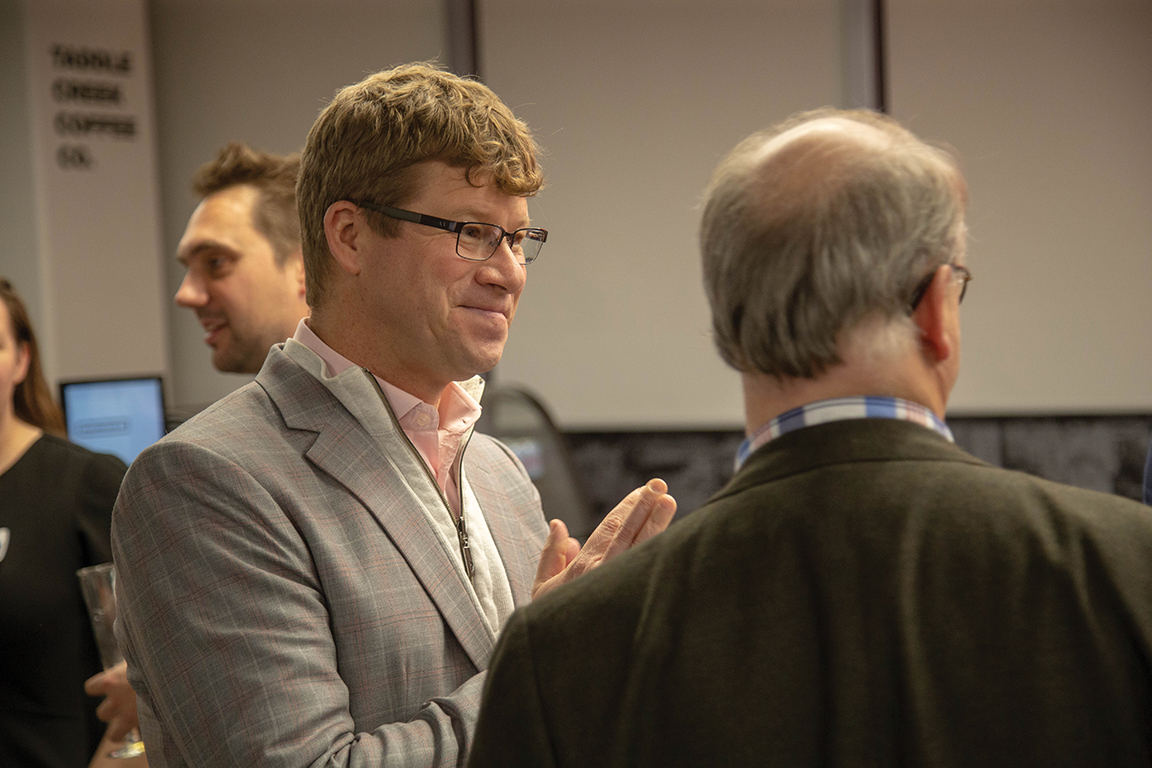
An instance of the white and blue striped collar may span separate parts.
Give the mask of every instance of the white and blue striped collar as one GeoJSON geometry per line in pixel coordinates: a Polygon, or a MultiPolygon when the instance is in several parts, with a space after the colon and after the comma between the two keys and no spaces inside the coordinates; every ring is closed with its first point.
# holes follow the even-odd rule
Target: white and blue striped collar
{"type": "Polygon", "coordinates": [[[751,454],[766,443],[788,432],[809,426],[836,421],[867,418],[883,418],[910,421],[932,429],[953,443],[953,435],[944,422],[925,406],[898,398],[875,396],[857,396],[818,401],[804,405],[781,414],[761,426],[741,444],[736,457],[736,470],[740,468],[751,454]]]}

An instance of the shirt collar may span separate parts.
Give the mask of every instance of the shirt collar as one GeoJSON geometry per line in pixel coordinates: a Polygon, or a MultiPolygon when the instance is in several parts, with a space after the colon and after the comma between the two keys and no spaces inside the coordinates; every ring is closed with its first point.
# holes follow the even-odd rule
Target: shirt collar
{"type": "Polygon", "coordinates": [[[930,428],[953,443],[953,435],[945,423],[925,406],[898,398],[875,396],[857,396],[818,401],[804,405],[781,414],[761,426],[742,442],[736,457],[736,470],[740,468],[752,453],[770,441],[788,432],[812,425],[844,420],[868,418],[883,418],[909,421],[930,428]]]}
{"type": "MultiPolygon", "coordinates": [[[[466,381],[451,383],[444,391],[438,416],[440,426],[456,432],[463,432],[478,419],[481,411],[479,403],[485,383],[482,377],[476,376],[466,381]]],[[[334,377],[356,364],[333,349],[309,328],[305,318],[300,320],[293,338],[310,349],[323,360],[328,376],[334,377]]],[[[409,412],[423,404],[422,400],[374,375],[385,394],[398,420],[403,419],[409,412]]]]}

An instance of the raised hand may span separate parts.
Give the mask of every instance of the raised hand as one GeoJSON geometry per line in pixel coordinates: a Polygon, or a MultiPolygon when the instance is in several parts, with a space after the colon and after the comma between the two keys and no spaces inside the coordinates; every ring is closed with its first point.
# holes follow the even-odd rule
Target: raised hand
{"type": "Polygon", "coordinates": [[[583,549],[574,538],[569,537],[566,525],[560,520],[551,520],[549,533],[542,552],[532,593],[535,598],[574,578],[663,531],[670,523],[676,511],[676,500],[667,493],[667,485],[661,479],[654,479],[630,493],[611,511],[589,537],[583,549]]]}

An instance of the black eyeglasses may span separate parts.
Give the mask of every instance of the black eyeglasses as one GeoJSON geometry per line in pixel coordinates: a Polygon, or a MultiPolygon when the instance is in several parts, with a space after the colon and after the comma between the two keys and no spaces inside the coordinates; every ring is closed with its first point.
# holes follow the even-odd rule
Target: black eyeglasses
{"type": "MultiPolygon", "coordinates": [[[[936,273],[940,267],[937,267],[925,276],[917,286],[913,294],[909,307],[909,313],[915,311],[928,289],[936,273]]],[[[950,266],[954,274],[961,279],[962,285],[958,303],[962,302],[966,293],[967,285],[972,279],[972,274],[967,268],[954,264],[948,264],[940,266],[950,266]]]]}
{"type": "Polygon", "coordinates": [[[386,206],[381,206],[365,201],[351,201],[358,206],[395,219],[411,222],[451,232],[457,235],[456,253],[462,258],[473,261],[485,261],[495,254],[503,240],[507,240],[511,251],[520,264],[531,264],[537,257],[549,234],[546,230],[538,228],[521,228],[509,233],[498,225],[488,223],[454,221],[386,206]]]}

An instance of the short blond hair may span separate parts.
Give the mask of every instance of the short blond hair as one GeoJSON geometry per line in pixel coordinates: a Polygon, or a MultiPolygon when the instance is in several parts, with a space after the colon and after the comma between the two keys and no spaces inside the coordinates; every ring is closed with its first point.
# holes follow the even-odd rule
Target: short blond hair
{"type": "MultiPolygon", "coordinates": [[[[508,196],[533,196],[543,185],[543,175],[537,160],[538,148],[528,128],[485,84],[437,69],[429,63],[415,63],[378,73],[340,91],[318,118],[307,137],[297,188],[306,275],[306,299],[313,308],[322,300],[332,269],[323,220],[329,206],[340,200],[370,200],[381,205],[400,206],[415,193],[414,165],[432,159],[463,169],[470,184],[482,175],[508,196]]],[[[398,222],[373,215],[368,218],[374,230],[386,238],[396,234],[398,222]]]]}

